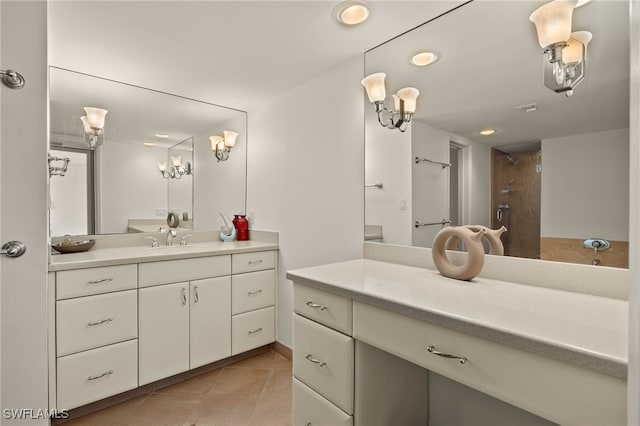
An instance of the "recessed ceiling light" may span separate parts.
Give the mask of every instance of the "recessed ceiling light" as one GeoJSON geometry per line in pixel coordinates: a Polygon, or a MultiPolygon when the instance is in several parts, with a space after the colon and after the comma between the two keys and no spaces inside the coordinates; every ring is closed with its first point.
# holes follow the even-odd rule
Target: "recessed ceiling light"
{"type": "Polygon", "coordinates": [[[487,128],[480,131],[479,133],[484,136],[488,136],[492,135],[496,133],[496,130],[491,128],[487,128]]]}
{"type": "Polygon", "coordinates": [[[157,137],[163,139],[169,138],[169,135],[165,133],[158,133],[154,135],[157,137]]]}
{"type": "Polygon", "coordinates": [[[426,51],[415,54],[411,59],[410,63],[416,66],[423,67],[432,64],[438,60],[437,53],[426,51]]]}
{"type": "Polygon", "coordinates": [[[364,1],[358,0],[349,0],[338,5],[335,10],[338,21],[346,25],[356,25],[365,21],[369,15],[369,10],[367,5],[364,1]]]}
{"type": "Polygon", "coordinates": [[[156,143],[154,142],[143,142],[143,145],[149,147],[157,146],[156,145],[156,143]]]}

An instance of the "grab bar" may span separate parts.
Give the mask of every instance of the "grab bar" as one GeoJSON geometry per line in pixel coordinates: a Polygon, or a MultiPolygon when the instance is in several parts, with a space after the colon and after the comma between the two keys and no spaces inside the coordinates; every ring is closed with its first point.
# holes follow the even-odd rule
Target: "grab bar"
{"type": "Polygon", "coordinates": [[[421,158],[416,156],[414,160],[416,164],[420,163],[421,162],[426,162],[432,164],[440,165],[443,169],[447,167],[451,167],[451,164],[447,163],[440,162],[432,160],[425,158],[421,158]]]}
{"type": "Polygon", "coordinates": [[[383,183],[378,183],[374,184],[371,184],[365,185],[365,188],[372,188],[374,187],[378,189],[382,189],[383,187],[383,183]]]}
{"type": "Polygon", "coordinates": [[[443,225],[451,224],[451,221],[449,220],[442,219],[442,221],[438,222],[424,223],[418,222],[420,221],[415,221],[414,225],[415,227],[416,228],[435,225],[440,225],[445,226],[443,225]]]}

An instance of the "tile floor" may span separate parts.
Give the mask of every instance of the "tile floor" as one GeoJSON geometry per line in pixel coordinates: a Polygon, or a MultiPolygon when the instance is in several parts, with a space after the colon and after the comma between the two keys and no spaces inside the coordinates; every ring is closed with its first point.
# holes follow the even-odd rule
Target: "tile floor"
{"type": "Polygon", "coordinates": [[[160,426],[164,425],[189,426],[247,425],[254,426],[291,426],[291,386],[292,366],[290,361],[275,352],[270,351],[174,385],[167,387],[100,411],[63,423],[64,426],[160,426]]]}

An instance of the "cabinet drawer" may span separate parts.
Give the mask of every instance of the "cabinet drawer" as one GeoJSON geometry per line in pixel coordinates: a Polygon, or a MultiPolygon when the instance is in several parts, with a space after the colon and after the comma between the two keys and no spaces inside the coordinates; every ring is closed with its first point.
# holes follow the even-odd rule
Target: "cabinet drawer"
{"type": "Polygon", "coordinates": [[[59,300],[77,297],[137,288],[137,265],[123,265],[62,271],[56,273],[56,299],[59,300]]]}
{"type": "Polygon", "coordinates": [[[347,414],[317,393],[299,381],[293,378],[293,425],[335,426],[351,426],[353,423],[353,417],[347,414]]]}
{"type": "Polygon", "coordinates": [[[273,306],[267,308],[232,316],[232,356],[244,352],[248,350],[268,344],[275,341],[275,310],[273,306]]]}
{"type": "Polygon", "coordinates": [[[293,373],[296,378],[332,402],[348,414],[353,415],[354,377],[354,342],[352,338],[297,315],[294,315],[293,328],[293,373]]]}
{"type": "Polygon", "coordinates": [[[610,425],[626,425],[626,382],[617,378],[486,340],[427,322],[361,303],[354,302],[354,334],[355,338],[454,380],[557,423],[565,425],[605,424],[610,425]],[[434,346],[438,351],[468,358],[463,365],[458,360],[441,357],[427,351],[428,346],[434,346]]]}
{"type": "Polygon", "coordinates": [[[71,409],[106,397],[132,389],[137,387],[137,339],[116,344],[59,358],[57,362],[57,409],[71,409]]]}
{"type": "Polygon", "coordinates": [[[237,314],[275,305],[275,269],[242,274],[232,276],[232,314],[237,314]]]}
{"type": "Polygon", "coordinates": [[[349,335],[352,335],[352,303],[351,299],[346,298],[332,294],[306,286],[294,283],[294,312],[349,335]]]}
{"type": "Polygon", "coordinates": [[[77,352],[131,339],[137,338],[137,290],[132,290],[58,301],[56,305],[57,356],[62,356],[77,352]]]}
{"type": "Polygon", "coordinates": [[[139,286],[143,287],[209,278],[231,274],[231,255],[225,255],[223,256],[215,256],[173,260],[159,262],[141,263],[139,266],[139,286]]]}
{"type": "Polygon", "coordinates": [[[270,269],[275,268],[276,252],[274,251],[263,251],[257,252],[235,254],[232,255],[232,273],[235,274],[270,269]]]}

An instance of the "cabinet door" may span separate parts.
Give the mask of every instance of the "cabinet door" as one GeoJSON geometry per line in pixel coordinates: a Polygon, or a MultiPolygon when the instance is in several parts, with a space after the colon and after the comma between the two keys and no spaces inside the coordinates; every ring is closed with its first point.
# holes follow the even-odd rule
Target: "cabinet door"
{"type": "Polygon", "coordinates": [[[139,386],[185,371],[189,369],[189,283],[185,282],[145,288],[139,290],[139,386]]]}
{"type": "Polygon", "coordinates": [[[194,281],[190,282],[190,297],[191,301],[190,322],[190,368],[192,369],[223,358],[229,357],[231,353],[231,276],[221,277],[194,281]]]}

